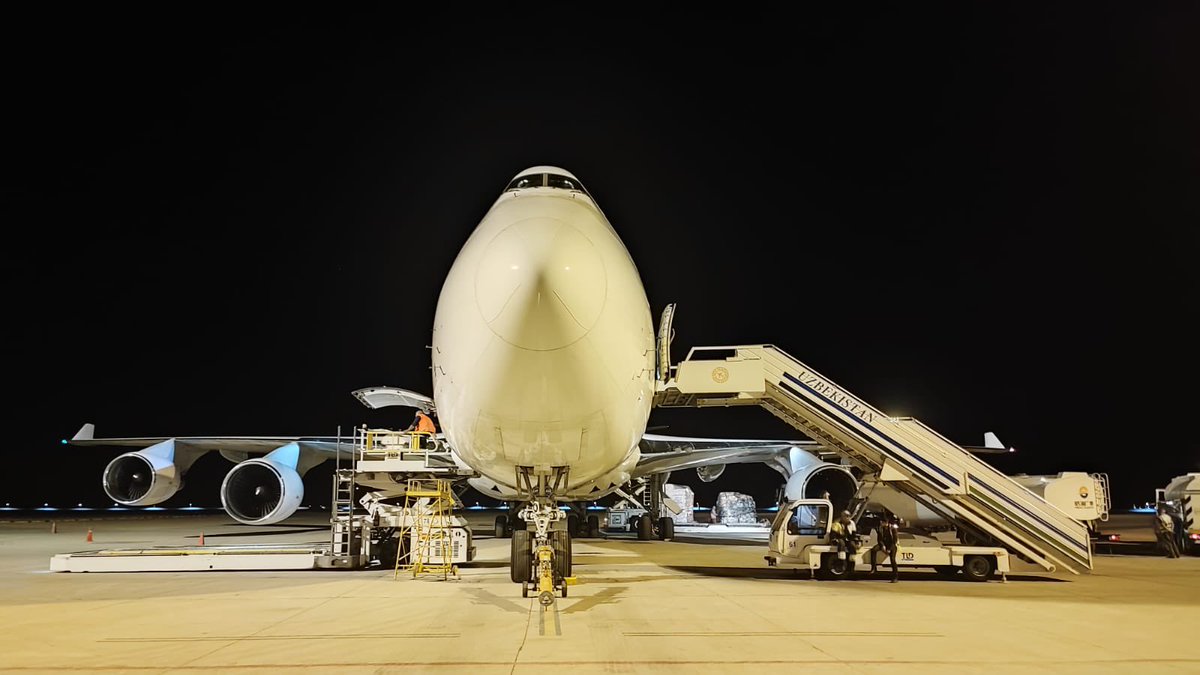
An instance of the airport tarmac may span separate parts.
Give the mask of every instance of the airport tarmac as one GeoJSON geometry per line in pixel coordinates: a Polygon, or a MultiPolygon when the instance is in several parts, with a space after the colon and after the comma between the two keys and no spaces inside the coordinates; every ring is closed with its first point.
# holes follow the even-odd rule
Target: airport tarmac
{"type": "Polygon", "coordinates": [[[575,572],[581,581],[558,603],[557,622],[507,579],[508,541],[477,536],[478,560],[456,580],[394,579],[391,570],[346,571],[56,574],[46,571],[52,554],[93,548],[194,545],[202,530],[207,544],[319,542],[329,536],[321,513],[311,513],[271,528],[237,525],[222,515],[63,521],[53,535],[46,521],[0,524],[0,672],[260,673],[281,670],[346,673],[411,672],[746,672],[799,667],[818,673],[1198,672],[1200,663],[1194,640],[1200,615],[1200,558],[1098,555],[1095,572],[1078,577],[1023,570],[1002,583],[946,581],[924,572],[903,573],[898,585],[881,578],[837,582],[808,580],[806,572],[766,568],[762,540],[727,541],[709,534],[671,542],[640,542],[630,538],[575,540],[575,572]],[[96,542],[84,543],[90,527],[96,542]]]}

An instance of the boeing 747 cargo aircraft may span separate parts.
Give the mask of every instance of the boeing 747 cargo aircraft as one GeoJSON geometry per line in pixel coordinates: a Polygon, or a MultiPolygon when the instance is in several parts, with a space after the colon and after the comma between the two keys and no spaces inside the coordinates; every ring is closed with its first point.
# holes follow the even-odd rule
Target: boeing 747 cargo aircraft
{"type": "MultiPolygon", "coordinates": [[[[412,396],[411,403],[437,410],[446,447],[476,475],[467,480],[480,492],[521,505],[510,521],[502,516],[496,532],[513,534],[513,581],[528,581],[530,550],[558,531],[556,553],[569,556],[569,532],[560,521],[559,503],[594,501],[642,477],[695,467],[705,481],[715,479],[727,462],[767,462],[788,479],[788,497],[818,496],[827,490],[837,502],[848,503],[858,485],[847,468],[821,461],[812,442],[676,438],[645,434],[658,372],[668,367],[657,343],[649,303],[633,259],[593,198],[573,174],[557,167],[539,166],[523,170],[511,180],[467,240],[448,273],[438,301],[432,339],[433,399],[412,396]]],[[[236,463],[221,485],[222,502],[231,517],[248,524],[275,523],[295,513],[303,496],[302,474],[336,452],[337,439],[314,437],[96,438],[89,424],[71,441],[76,444],[145,447],[115,458],[104,471],[104,488],[113,501],[134,506],[160,503],[179,491],[182,476],[199,454],[215,450],[236,463]]],[[[644,523],[643,533],[658,524],[644,523]]]]}

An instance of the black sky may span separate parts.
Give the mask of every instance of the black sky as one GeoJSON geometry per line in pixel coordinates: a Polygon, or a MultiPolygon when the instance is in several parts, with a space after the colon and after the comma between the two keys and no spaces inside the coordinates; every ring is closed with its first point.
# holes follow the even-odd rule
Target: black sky
{"type": "MultiPolygon", "coordinates": [[[[1182,3],[1172,7],[1005,8],[910,6],[847,15],[804,13],[685,29],[680,19],[613,33],[580,14],[517,26],[359,14],[331,16],[10,15],[3,29],[5,137],[2,185],[9,432],[0,502],[104,502],[99,472],[115,452],[63,448],[57,441],[90,420],[102,435],[332,434],[338,425],[406,423],[404,413],[367,413],[347,392],[382,383],[429,391],[427,346],[437,293],[458,249],[513,173],[546,162],[575,172],[595,195],[638,264],[654,311],[678,301],[677,346],[774,342],[888,413],[914,415],[959,442],[974,443],[989,429],[1020,449],[1000,467],[1009,472],[1108,471],[1118,505],[1147,499],[1173,475],[1200,468],[1195,421],[1200,234],[1200,12],[1182,3]]],[[[658,412],[651,420],[676,434],[793,437],[796,433],[759,410],[658,412]]],[[[177,500],[215,504],[223,460],[207,456],[177,500]]],[[[735,467],[718,486],[769,498],[779,480],[762,467],[735,467]]],[[[308,488],[326,494],[320,476],[308,488]]]]}

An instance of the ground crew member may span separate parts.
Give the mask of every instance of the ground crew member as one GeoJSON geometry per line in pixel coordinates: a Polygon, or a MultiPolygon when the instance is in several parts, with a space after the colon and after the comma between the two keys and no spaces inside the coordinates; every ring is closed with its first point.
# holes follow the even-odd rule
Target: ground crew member
{"type": "Polygon", "coordinates": [[[876,543],[870,552],[871,560],[871,573],[875,574],[877,570],[877,554],[882,550],[885,554],[885,563],[890,556],[893,573],[891,582],[895,584],[898,580],[898,564],[897,560],[898,540],[898,525],[894,515],[889,512],[884,517],[876,529],[877,537],[876,543]]]}
{"type": "Polygon", "coordinates": [[[849,511],[842,511],[840,518],[832,524],[830,532],[830,542],[845,552],[848,572],[853,572],[853,556],[856,551],[856,528],[849,511]]]}
{"type": "MultiPolygon", "coordinates": [[[[428,434],[431,440],[436,431],[436,427],[431,418],[421,410],[416,410],[413,421],[405,431],[412,432],[416,432],[424,434],[428,434]]],[[[420,443],[425,444],[425,438],[422,438],[420,443]]]]}
{"type": "Polygon", "coordinates": [[[1166,512],[1166,508],[1159,506],[1155,520],[1155,528],[1156,536],[1160,544],[1165,550],[1167,557],[1172,558],[1179,558],[1180,554],[1175,536],[1175,524],[1173,518],[1166,512]]]}

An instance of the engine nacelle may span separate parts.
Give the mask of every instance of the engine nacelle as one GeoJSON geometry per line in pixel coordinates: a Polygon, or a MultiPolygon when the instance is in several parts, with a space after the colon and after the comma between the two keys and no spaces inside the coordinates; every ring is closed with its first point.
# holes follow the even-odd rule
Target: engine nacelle
{"type": "Polygon", "coordinates": [[[277,523],[291,516],[299,507],[304,495],[303,481],[296,469],[267,455],[266,457],[248,460],[240,463],[228,472],[222,484],[220,493],[224,510],[236,520],[245,524],[260,525],[277,523]]]}
{"type": "Polygon", "coordinates": [[[725,463],[718,465],[713,465],[697,467],[696,472],[699,479],[703,482],[708,483],[714,481],[722,475],[726,467],[725,463]]]}
{"type": "Polygon", "coordinates": [[[183,486],[181,473],[173,461],[139,451],[121,455],[108,464],[103,475],[103,485],[105,493],[115,502],[127,506],[141,506],[158,504],[172,497],[183,486]]]}
{"type": "Polygon", "coordinates": [[[809,499],[819,499],[827,491],[835,513],[847,508],[859,489],[857,480],[847,467],[821,461],[814,457],[812,461],[794,462],[794,469],[786,484],[785,495],[788,500],[809,499]]]}
{"type": "Polygon", "coordinates": [[[183,474],[195,458],[193,453],[185,452],[177,459],[174,439],[169,439],[144,449],[120,455],[108,464],[103,475],[104,492],[115,502],[127,506],[143,506],[161,503],[176,494],[181,487],[183,474]]]}

